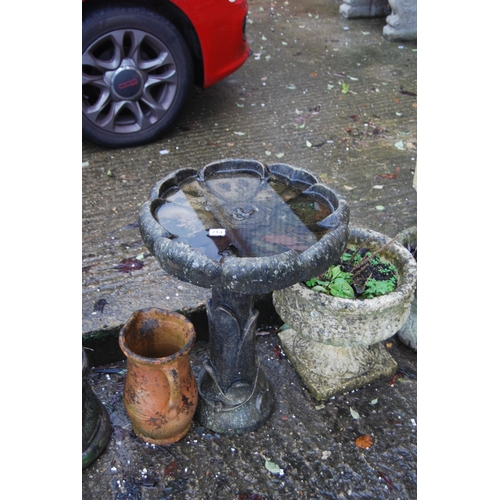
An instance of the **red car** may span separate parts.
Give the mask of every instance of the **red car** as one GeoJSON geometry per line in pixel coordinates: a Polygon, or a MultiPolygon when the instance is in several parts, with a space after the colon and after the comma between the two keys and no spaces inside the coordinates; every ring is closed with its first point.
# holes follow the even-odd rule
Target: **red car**
{"type": "Polygon", "coordinates": [[[247,0],[84,0],[82,16],[82,132],[85,139],[107,147],[124,147],[142,144],[159,138],[174,122],[186,101],[193,83],[203,88],[214,84],[237,70],[251,54],[245,32],[248,7],[247,0]]]}

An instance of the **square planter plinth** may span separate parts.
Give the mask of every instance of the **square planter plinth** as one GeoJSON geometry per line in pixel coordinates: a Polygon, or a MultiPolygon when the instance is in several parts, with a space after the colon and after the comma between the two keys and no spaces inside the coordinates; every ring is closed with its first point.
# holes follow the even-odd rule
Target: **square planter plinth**
{"type": "Polygon", "coordinates": [[[370,346],[346,347],[337,347],[307,339],[291,328],[279,333],[283,349],[286,355],[315,399],[322,400],[343,394],[357,388],[362,387],[383,377],[390,377],[396,372],[397,363],[387,352],[382,343],[377,343],[370,346]]]}

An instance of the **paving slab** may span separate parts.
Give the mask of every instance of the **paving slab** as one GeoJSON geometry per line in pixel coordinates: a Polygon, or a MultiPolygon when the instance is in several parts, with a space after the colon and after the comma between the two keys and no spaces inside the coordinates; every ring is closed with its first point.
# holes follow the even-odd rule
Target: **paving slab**
{"type": "MultiPolygon", "coordinates": [[[[247,32],[253,54],[235,74],[206,90],[194,89],[190,100],[175,127],[160,140],[137,148],[110,150],[84,142],[82,156],[82,344],[94,349],[94,365],[120,361],[116,339],[119,328],[136,309],[155,306],[178,311],[203,322],[204,306],[211,291],[168,277],[143,245],[137,224],[139,209],[155,183],[176,168],[199,167],[222,158],[250,158],[268,163],[285,162],[314,172],[346,198],[350,206],[352,225],[370,228],[393,237],[402,230],[417,224],[417,195],[413,185],[417,162],[417,42],[387,42],[382,35],[385,18],[340,19],[338,0],[275,1],[250,0],[247,32]]],[[[142,477],[137,470],[131,491],[118,487],[116,470],[130,475],[115,448],[122,431],[113,431],[109,449],[83,475],[83,498],[250,498],[251,491],[263,498],[416,498],[416,446],[415,442],[416,400],[416,378],[407,377],[395,398],[381,381],[384,393],[373,416],[368,403],[376,397],[373,386],[356,394],[372,424],[364,427],[366,420],[351,421],[349,396],[327,402],[325,410],[316,410],[313,400],[285,358],[273,379],[278,397],[274,423],[244,438],[206,437],[212,433],[195,426],[185,441],[158,453],[174,457],[182,470],[173,481],[156,471],[158,488],[137,487],[142,477]],[[367,452],[359,452],[351,443],[357,432],[376,434],[378,445],[367,452]],[[285,479],[273,475],[261,466],[267,453],[285,472],[285,479]],[[324,412],[323,431],[307,427],[308,421],[324,412]],[[279,388],[294,387],[297,406],[291,409],[287,398],[293,397],[279,388]],[[210,440],[210,446],[196,453],[193,441],[210,440]],[[191,455],[196,462],[198,482],[192,482],[193,465],[186,462],[191,455]],[[240,482],[231,484],[235,476],[249,481],[245,490],[240,482]],[[276,427],[287,416],[290,428],[276,427]],[[293,482],[286,482],[292,470],[296,471],[293,482]],[[359,455],[346,458],[346,448],[359,455]],[[317,445],[301,445],[304,439],[317,445]],[[201,480],[202,470],[210,480],[201,480]],[[254,438],[259,446],[249,446],[254,438]]],[[[98,379],[105,392],[120,406],[119,390],[111,376],[98,379]]],[[[129,436],[145,460],[153,460],[150,449],[129,436]]],[[[114,413],[115,425],[128,431],[126,417],[114,413]]],[[[277,319],[263,307],[260,322],[277,319]]],[[[267,356],[271,359],[279,340],[275,336],[267,356]]],[[[402,359],[413,356],[413,352],[401,346],[402,359]]],[[[200,344],[207,340],[200,326],[200,344]]]]}

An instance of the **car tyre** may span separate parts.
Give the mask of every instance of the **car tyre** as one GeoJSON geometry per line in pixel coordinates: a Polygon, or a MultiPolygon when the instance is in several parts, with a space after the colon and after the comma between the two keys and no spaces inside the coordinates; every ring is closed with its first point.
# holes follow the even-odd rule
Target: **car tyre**
{"type": "Polygon", "coordinates": [[[153,141],[165,133],[177,118],[193,86],[193,65],[190,53],[184,38],[171,22],[155,13],[141,8],[107,8],[92,13],[83,19],[82,30],[82,134],[85,139],[103,146],[113,148],[134,146],[153,141]]]}

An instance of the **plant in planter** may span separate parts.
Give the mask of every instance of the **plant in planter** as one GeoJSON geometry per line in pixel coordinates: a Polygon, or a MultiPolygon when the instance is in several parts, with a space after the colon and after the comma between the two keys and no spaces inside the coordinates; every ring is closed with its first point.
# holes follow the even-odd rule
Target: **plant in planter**
{"type": "Polygon", "coordinates": [[[408,318],[416,284],[416,264],[412,256],[401,244],[378,232],[359,228],[351,228],[348,249],[357,249],[340,266],[332,265],[326,274],[308,282],[312,288],[302,283],[273,292],[273,302],[276,310],[284,322],[291,327],[279,333],[284,351],[315,398],[321,400],[364,386],[384,376],[391,376],[396,370],[397,364],[387,352],[382,342],[396,333],[404,324],[408,318]],[[380,279],[374,281],[389,281],[393,284],[375,284],[367,279],[363,282],[361,276],[375,256],[381,262],[388,263],[379,267],[386,270],[388,280],[380,279]],[[331,291],[339,288],[355,296],[332,296],[331,291]],[[338,283],[339,278],[351,286],[352,292],[342,282],[338,283]],[[379,295],[381,286],[385,288],[385,293],[379,295]],[[346,264],[350,258],[351,270],[346,264]]]}
{"type": "Polygon", "coordinates": [[[318,278],[313,278],[304,283],[312,290],[341,298],[360,298],[364,299],[377,297],[393,291],[397,284],[397,270],[394,265],[381,259],[376,254],[384,248],[374,253],[369,251],[365,246],[368,240],[356,249],[349,250],[344,253],[340,264],[331,266],[318,278]]]}

